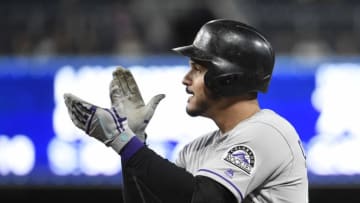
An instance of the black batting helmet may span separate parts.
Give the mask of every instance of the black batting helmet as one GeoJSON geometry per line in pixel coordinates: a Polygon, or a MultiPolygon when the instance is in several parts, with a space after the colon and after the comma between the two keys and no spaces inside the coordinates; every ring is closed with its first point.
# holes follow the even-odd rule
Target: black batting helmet
{"type": "Polygon", "coordinates": [[[173,50],[186,56],[208,68],[205,78],[205,85],[213,92],[218,95],[225,96],[231,96],[238,95],[249,92],[266,92],[271,78],[275,59],[274,52],[271,45],[263,35],[254,28],[243,23],[231,20],[220,19],[210,21],[203,25],[197,34],[195,39],[192,45],[175,48],[173,50]]]}

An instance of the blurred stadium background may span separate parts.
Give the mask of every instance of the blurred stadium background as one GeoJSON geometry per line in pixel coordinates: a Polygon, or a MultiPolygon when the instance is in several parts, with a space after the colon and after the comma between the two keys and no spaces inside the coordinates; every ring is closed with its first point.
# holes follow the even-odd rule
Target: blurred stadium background
{"type": "Polygon", "coordinates": [[[268,35],[278,54],[305,55],[319,55],[338,54],[342,55],[355,54],[359,53],[360,11],[359,2],[355,0],[341,1],[337,0],[226,0],[221,2],[214,0],[201,0],[197,1],[187,0],[178,1],[172,0],[58,0],[48,1],[44,0],[2,0],[0,9],[1,17],[0,22],[2,26],[0,54],[5,55],[85,55],[103,54],[134,55],[166,53],[173,47],[191,42],[199,26],[210,19],[219,18],[229,18],[241,20],[257,27],[268,35]]]}
{"type": "MultiPolygon", "coordinates": [[[[345,64],[347,60],[359,63],[360,43],[360,2],[355,0],[219,0],[93,0],[0,0],[0,58],[1,64],[18,64],[28,60],[40,58],[46,60],[60,57],[80,58],[85,61],[98,57],[108,57],[134,60],[150,57],[164,57],[171,56],[170,48],[191,43],[199,27],[206,21],[217,18],[227,18],[236,19],[254,25],[267,36],[273,45],[278,56],[316,62],[328,59],[341,59],[345,64]]],[[[121,202],[121,185],[104,184],[101,180],[89,186],[81,185],[63,184],[61,179],[52,185],[29,185],[27,177],[12,182],[10,178],[0,174],[0,202],[35,201],[33,202],[52,201],[74,202],[79,201],[121,202]]],[[[359,172],[346,177],[340,176],[333,177],[325,184],[310,184],[310,202],[359,202],[358,194],[360,181],[354,181],[353,176],[358,178],[359,172]],[[349,183],[331,184],[343,178],[349,183]]],[[[41,75],[40,71],[54,73],[56,68],[49,70],[41,69],[35,70],[22,66],[18,70],[14,67],[0,67],[3,78],[16,77],[12,74],[22,75],[19,71],[35,72],[35,75],[41,75]]],[[[0,117],[9,113],[12,106],[9,101],[10,95],[2,94],[1,104],[9,105],[6,112],[0,112],[0,117]]],[[[0,135],[9,133],[6,127],[0,123],[0,135]]],[[[354,162],[360,163],[357,154],[350,154],[354,162]]],[[[0,172],[4,172],[4,168],[0,159],[0,172]]],[[[7,84],[0,82],[5,90],[7,84]]],[[[30,66],[34,69],[38,66],[30,66]]]]}

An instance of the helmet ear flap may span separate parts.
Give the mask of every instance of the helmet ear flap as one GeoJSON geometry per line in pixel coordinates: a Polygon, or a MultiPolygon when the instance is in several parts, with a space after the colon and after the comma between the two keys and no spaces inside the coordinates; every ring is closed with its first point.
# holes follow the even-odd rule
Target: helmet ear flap
{"type": "Polygon", "coordinates": [[[260,89],[265,92],[270,79],[269,77],[265,78],[259,78],[259,75],[253,74],[247,74],[243,72],[227,73],[217,74],[210,70],[205,74],[205,84],[209,90],[211,90],[215,95],[220,96],[234,96],[239,95],[250,92],[256,92],[260,89]],[[264,85],[263,87],[259,87],[259,83],[263,83],[264,85]]]}
{"type": "Polygon", "coordinates": [[[248,84],[247,80],[244,80],[244,74],[242,73],[225,73],[223,74],[210,76],[212,75],[210,73],[207,78],[205,74],[205,83],[208,88],[216,95],[220,96],[224,96],[239,95],[239,93],[244,93],[248,84]],[[234,86],[238,86],[236,90],[235,91],[234,86]],[[244,87],[243,89],[241,88],[244,87]]]}

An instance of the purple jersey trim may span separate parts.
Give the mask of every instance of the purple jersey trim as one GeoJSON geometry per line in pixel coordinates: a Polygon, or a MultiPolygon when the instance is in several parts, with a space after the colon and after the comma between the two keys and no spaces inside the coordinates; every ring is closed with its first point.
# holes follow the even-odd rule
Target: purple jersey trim
{"type": "Polygon", "coordinates": [[[122,163],[122,164],[126,164],[126,163],[138,150],[144,146],[144,144],[135,136],[131,138],[131,139],[120,152],[122,163]]]}
{"type": "Polygon", "coordinates": [[[221,175],[213,171],[206,169],[200,169],[197,171],[207,172],[217,176],[222,179],[226,181],[228,183],[239,193],[241,200],[241,201],[243,200],[243,196],[239,188],[230,181],[221,175]]]}

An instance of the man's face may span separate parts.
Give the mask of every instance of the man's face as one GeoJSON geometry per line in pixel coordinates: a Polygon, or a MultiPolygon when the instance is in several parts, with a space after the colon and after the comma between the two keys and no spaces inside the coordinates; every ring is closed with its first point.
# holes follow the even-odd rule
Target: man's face
{"type": "Polygon", "coordinates": [[[187,113],[191,116],[196,116],[201,115],[206,116],[206,114],[209,108],[211,100],[208,90],[205,86],[204,80],[204,76],[207,70],[204,66],[202,66],[191,60],[190,61],[190,69],[186,75],[184,77],[182,82],[186,86],[186,90],[188,94],[192,94],[191,95],[188,99],[186,109],[187,113]]]}

